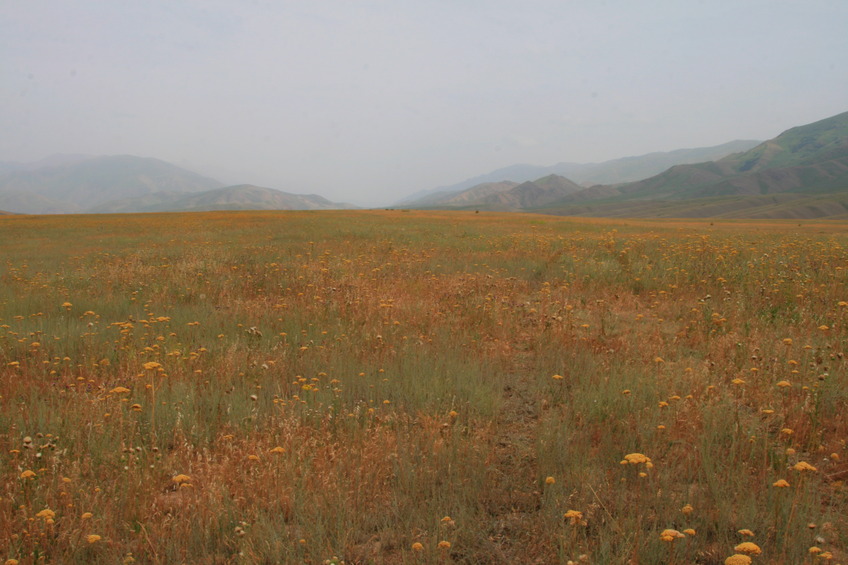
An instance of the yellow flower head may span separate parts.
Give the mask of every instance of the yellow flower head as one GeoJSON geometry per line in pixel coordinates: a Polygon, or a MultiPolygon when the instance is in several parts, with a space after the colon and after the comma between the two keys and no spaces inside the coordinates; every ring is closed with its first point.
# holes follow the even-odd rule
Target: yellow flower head
{"type": "Polygon", "coordinates": [[[686,504],[683,508],[682,506],[681,512],[687,515],[691,514],[694,510],[693,506],[690,504],[686,504]]]}
{"type": "Polygon", "coordinates": [[[742,529],[738,530],[738,533],[743,536],[752,537],[755,535],[754,532],[749,529],[742,529]]]}
{"type": "Polygon", "coordinates": [[[45,519],[51,519],[55,518],[55,512],[50,509],[44,509],[36,514],[37,517],[45,519]]]}
{"type": "Polygon", "coordinates": [[[571,509],[564,513],[564,518],[568,520],[570,525],[578,525],[582,521],[583,517],[583,512],[571,509]]]}
{"type": "Polygon", "coordinates": [[[817,471],[817,468],[804,461],[800,461],[794,465],[793,469],[800,472],[809,471],[813,472],[817,471]]]}
{"type": "Polygon", "coordinates": [[[677,539],[686,537],[685,535],[677,530],[673,529],[666,529],[661,532],[659,537],[663,541],[668,542],[672,542],[677,539]]]}
{"type": "Polygon", "coordinates": [[[759,555],[762,551],[760,547],[756,544],[752,542],[744,542],[737,545],[734,550],[740,553],[751,555],[759,555]]]}
{"type": "Polygon", "coordinates": [[[735,554],[725,559],[725,565],[749,565],[753,562],[749,556],[742,554],[735,554]]]}
{"type": "Polygon", "coordinates": [[[787,388],[791,386],[790,382],[786,380],[782,380],[775,384],[777,386],[781,388],[787,388]]]}
{"type": "Polygon", "coordinates": [[[100,536],[96,534],[89,534],[86,539],[89,544],[93,544],[97,542],[101,539],[101,536],[100,536]]]}
{"type": "Polygon", "coordinates": [[[547,485],[551,485],[555,484],[556,481],[554,477],[552,476],[548,476],[547,478],[546,476],[545,482],[547,485]]]}
{"type": "Polygon", "coordinates": [[[187,475],[183,474],[178,474],[172,478],[172,481],[177,484],[179,484],[186,483],[191,481],[191,477],[187,475]]]}
{"type": "Polygon", "coordinates": [[[30,470],[26,470],[21,473],[20,478],[23,479],[27,479],[34,478],[36,477],[36,473],[34,471],[30,470]]]}
{"type": "Polygon", "coordinates": [[[773,487],[781,488],[785,488],[790,486],[790,484],[784,479],[779,479],[773,483],[773,487]]]}
{"type": "Polygon", "coordinates": [[[420,542],[414,542],[411,547],[412,550],[418,552],[423,551],[424,547],[420,542]]]}
{"type": "Polygon", "coordinates": [[[450,549],[451,545],[450,541],[443,540],[438,543],[438,548],[441,549],[450,549]]]}
{"type": "Polygon", "coordinates": [[[625,461],[630,464],[635,465],[642,463],[647,463],[651,461],[648,457],[643,454],[639,453],[632,453],[625,455],[624,460],[625,461]]]}

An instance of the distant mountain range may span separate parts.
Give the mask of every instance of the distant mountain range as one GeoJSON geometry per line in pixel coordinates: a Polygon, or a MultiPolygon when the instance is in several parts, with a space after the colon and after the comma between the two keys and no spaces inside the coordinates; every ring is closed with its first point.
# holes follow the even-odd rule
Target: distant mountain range
{"type": "Polygon", "coordinates": [[[660,173],[638,181],[581,187],[569,179],[550,175],[528,183],[484,183],[459,191],[439,192],[405,205],[411,207],[444,208],[471,208],[491,210],[521,210],[563,215],[630,217],[710,217],[811,218],[815,217],[848,218],[848,112],[815,123],[790,129],[773,139],[715,160],[692,164],[677,164],[660,173]]]}
{"type": "Polygon", "coordinates": [[[59,155],[32,163],[0,163],[0,211],[31,214],[142,212],[165,211],[272,209],[288,210],[353,208],[349,205],[336,203],[315,195],[302,195],[248,185],[225,186],[220,182],[160,160],[126,155],[109,156],[59,155]]]}
{"type": "Polygon", "coordinates": [[[640,180],[662,172],[672,166],[682,164],[690,164],[719,159],[728,155],[750,149],[758,145],[761,141],[747,140],[738,140],[719,145],[708,147],[683,149],[667,152],[655,152],[639,156],[627,157],[596,163],[583,163],[563,162],[550,166],[540,166],[521,164],[502,168],[449,186],[445,186],[418,192],[398,202],[397,206],[419,206],[423,202],[432,202],[458,195],[466,189],[484,184],[508,181],[518,183],[535,180],[545,176],[557,175],[566,177],[575,183],[585,186],[600,184],[615,184],[640,180]]]}

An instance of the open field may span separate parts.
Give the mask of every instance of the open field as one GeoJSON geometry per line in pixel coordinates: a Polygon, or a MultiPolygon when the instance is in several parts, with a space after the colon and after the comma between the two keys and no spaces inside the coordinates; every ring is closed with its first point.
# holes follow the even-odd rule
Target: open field
{"type": "Polygon", "coordinates": [[[848,371],[848,225],[842,223],[575,220],[548,216],[387,211],[383,212],[266,212],[100,216],[4,216],[0,223],[0,558],[26,563],[563,563],[718,564],[747,550],[754,564],[848,563],[848,371]]]}

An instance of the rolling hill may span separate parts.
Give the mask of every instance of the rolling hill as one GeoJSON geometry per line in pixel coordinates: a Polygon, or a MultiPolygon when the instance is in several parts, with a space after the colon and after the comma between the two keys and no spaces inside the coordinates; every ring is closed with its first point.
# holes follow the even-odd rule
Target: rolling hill
{"type": "Polygon", "coordinates": [[[159,192],[139,197],[107,202],[88,211],[95,213],[145,212],[202,211],[227,210],[313,210],[355,208],[351,205],[335,203],[317,195],[300,195],[252,185],[236,185],[190,194],[171,192],[159,192]]]}
{"type": "Polygon", "coordinates": [[[552,174],[565,177],[580,185],[588,186],[598,184],[614,184],[640,180],[659,173],[674,165],[697,163],[721,158],[731,154],[748,150],[761,142],[751,140],[738,140],[711,147],[681,149],[668,152],[655,152],[639,156],[626,157],[598,163],[583,163],[563,162],[552,166],[514,165],[496,170],[486,174],[474,177],[453,185],[436,188],[416,193],[398,202],[398,206],[418,207],[431,206],[437,201],[444,205],[457,205],[458,201],[449,202],[459,195],[459,201],[466,201],[467,197],[461,196],[467,189],[487,184],[499,184],[506,181],[518,183],[535,180],[552,174]]]}
{"type": "Polygon", "coordinates": [[[157,159],[120,155],[86,158],[56,165],[50,164],[33,168],[22,168],[0,175],[0,207],[14,211],[37,213],[81,212],[111,200],[141,196],[161,191],[194,192],[220,187],[220,182],[157,159]],[[25,209],[11,207],[5,202],[19,202],[25,209]]]}
{"type": "Polygon", "coordinates": [[[845,218],[848,213],[848,112],[816,122],[789,129],[773,139],[759,144],[744,151],[724,156],[716,160],[690,164],[677,164],[660,173],[638,181],[585,187],[559,176],[550,176],[517,185],[496,192],[486,191],[487,185],[479,185],[454,193],[441,193],[419,201],[422,207],[455,208],[473,208],[489,210],[516,210],[565,215],[624,217],[829,218],[845,218]],[[560,185],[557,189],[542,188],[553,179],[560,185]]]}
{"type": "Polygon", "coordinates": [[[675,166],[660,174],[641,181],[618,185],[592,187],[564,197],[559,205],[598,200],[670,200],[762,195],[792,192],[815,194],[848,190],[848,112],[807,125],[793,128],[745,152],[728,156],[720,160],[690,165],[675,166]]]}
{"type": "Polygon", "coordinates": [[[316,195],[300,195],[249,185],[225,186],[220,182],[160,160],[126,155],[93,157],[80,155],[58,155],[32,163],[0,163],[0,209],[14,213],[35,214],[80,213],[114,213],[209,210],[305,210],[353,208],[349,205],[335,203],[316,195]]]}

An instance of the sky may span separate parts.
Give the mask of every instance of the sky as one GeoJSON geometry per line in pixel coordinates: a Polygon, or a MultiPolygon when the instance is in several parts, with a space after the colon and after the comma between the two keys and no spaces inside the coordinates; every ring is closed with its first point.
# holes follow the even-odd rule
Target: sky
{"type": "Polygon", "coordinates": [[[515,0],[307,0],[301,1],[145,0],[0,0],[0,161],[34,161],[56,153],[104,155],[127,154],[162,159],[228,183],[247,183],[369,206],[387,205],[412,193],[454,183],[513,164],[551,165],[560,162],[595,162],[658,151],[715,145],[736,139],[768,139],[789,128],[848,111],[848,3],[843,0],[515,0]]]}

